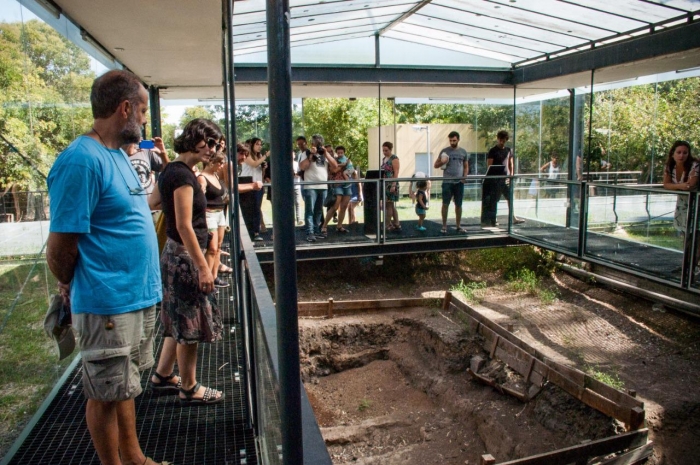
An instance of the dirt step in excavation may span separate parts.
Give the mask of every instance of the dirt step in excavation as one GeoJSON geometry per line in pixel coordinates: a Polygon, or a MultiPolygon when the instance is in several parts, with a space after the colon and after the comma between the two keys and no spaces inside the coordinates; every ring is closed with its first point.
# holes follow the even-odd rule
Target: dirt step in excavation
{"type": "Polygon", "coordinates": [[[337,316],[331,319],[300,319],[300,339],[303,381],[334,463],[395,464],[479,464],[482,454],[491,454],[500,462],[533,455],[612,436],[621,432],[621,424],[586,405],[551,383],[545,384],[529,402],[524,403],[479,382],[467,373],[473,357],[482,357],[481,374],[513,388],[527,391],[527,382],[517,373],[484,351],[482,337],[461,320],[461,315],[452,308],[442,309],[434,307],[392,309],[355,316],[337,316]]]}

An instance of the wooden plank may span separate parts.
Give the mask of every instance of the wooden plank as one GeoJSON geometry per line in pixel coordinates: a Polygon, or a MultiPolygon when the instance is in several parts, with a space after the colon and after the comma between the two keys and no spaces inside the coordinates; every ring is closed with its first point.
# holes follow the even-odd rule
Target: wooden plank
{"type": "Polygon", "coordinates": [[[653,442],[646,443],[647,444],[635,449],[630,450],[620,455],[599,462],[599,465],[630,465],[638,463],[650,457],[653,452],[653,442]]]}
{"type": "Polygon", "coordinates": [[[582,444],[545,453],[501,463],[498,465],[563,465],[575,462],[583,457],[595,457],[622,451],[626,449],[632,449],[644,446],[647,442],[648,430],[645,429],[593,441],[582,444]]]}
{"type": "Polygon", "coordinates": [[[483,456],[482,454],[480,461],[480,465],[494,465],[496,462],[495,458],[490,454],[484,454],[483,456]]]}
{"type": "Polygon", "coordinates": [[[490,354],[490,358],[494,358],[495,353],[497,348],[498,348],[498,343],[500,339],[500,336],[496,334],[493,342],[491,347],[490,354]]]}
{"type": "Polygon", "coordinates": [[[451,306],[457,311],[462,311],[505,340],[520,348],[539,359],[532,369],[546,378],[548,369],[538,364],[542,360],[546,361],[546,365],[553,366],[571,382],[577,384],[582,388],[590,386],[593,391],[606,398],[611,399],[615,404],[625,406],[629,410],[624,416],[630,419],[629,411],[635,407],[643,407],[643,403],[638,400],[603,383],[587,375],[579,370],[559,364],[550,360],[543,354],[532,347],[524,341],[478,312],[466,303],[454,297],[451,302],[451,306]]]}
{"type": "MultiPolygon", "coordinates": [[[[422,307],[431,305],[435,302],[436,298],[411,298],[407,299],[393,299],[371,300],[345,301],[333,301],[332,308],[332,312],[334,316],[341,314],[351,314],[355,312],[380,310],[389,308],[412,307],[422,307]]],[[[329,301],[319,302],[302,302],[298,303],[298,312],[300,317],[321,317],[328,316],[329,308],[329,302],[334,299],[329,299],[329,301]]]]}
{"type": "Polygon", "coordinates": [[[327,317],[329,318],[333,318],[333,312],[334,300],[333,298],[329,298],[328,302],[327,313],[327,317]]]}
{"type": "Polygon", "coordinates": [[[442,310],[445,311],[448,309],[450,304],[452,300],[453,295],[452,292],[448,291],[445,294],[442,304],[442,310]]]}
{"type": "Polygon", "coordinates": [[[509,332],[504,328],[473,309],[459,299],[455,297],[452,300],[450,305],[455,309],[463,312],[475,319],[487,327],[519,347],[534,355],[538,355],[540,358],[544,358],[544,354],[539,353],[539,352],[513,334],[509,332]]]}

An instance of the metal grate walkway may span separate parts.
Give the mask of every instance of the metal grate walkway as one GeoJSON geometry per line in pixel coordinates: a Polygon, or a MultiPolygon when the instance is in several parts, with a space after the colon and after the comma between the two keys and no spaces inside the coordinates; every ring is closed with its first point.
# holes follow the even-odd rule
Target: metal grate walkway
{"type": "MultiPolygon", "coordinates": [[[[144,453],[158,462],[166,460],[176,465],[257,464],[257,457],[253,430],[247,427],[248,413],[246,398],[246,383],[244,365],[243,340],[240,325],[234,323],[235,313],[230,288],[219,290],[218,302],[221,306],[225,325],[223,341],[213,344],[200,344],[196,378],[204,385],[217,388],[226,394],[225,402],[205,407],[180,407],[176,396],[152,396],[146,385],[156,367],[143,373],[141,379],[144,393],[136,398],[137,431],[144,453]]],[[[86,400],[82,393],[81,364],[77,364],[9,463],[26,465],[99,464],[85,421],[86,400]]],[[[156,328],[156,357],[160,352],[162,341],[159,322],[156,328]]]]}

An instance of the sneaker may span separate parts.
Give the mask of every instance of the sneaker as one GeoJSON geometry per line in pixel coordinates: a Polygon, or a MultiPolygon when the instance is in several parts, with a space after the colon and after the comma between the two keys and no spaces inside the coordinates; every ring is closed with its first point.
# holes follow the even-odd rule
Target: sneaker
{"type": "Polygon", "coordinates": [[[427,230],[426,229],[426,228],[422,226],[420,226],[416,228],[417,230],[422,232],[427,230]]]}
{"type": "Polygon", "coordinates": [[[258,242],[263,241],[265,240],[258,234],[256,234],[255,236],[254,234],[253,240],[258,242]]]}
{"type": "Polygon", "coordinates": [[[306,241],[312,243],[316,242],[316,238],[315,235],[311,234],[308,234],[306,237],[306,241]]]}
{"type": "Polygon", "coordinates": [[[314,233],[314,234],[317,239],[326,239],[327,237],[327,231],[320,231],[316,233],[314,233]]]}
{"type": "Polygon", "coordinates": [[[230,286],[230,283],[221,279],[222,278],[217,277],[214,282],[214,286],[217,288],[226,288],[230,286]]]}

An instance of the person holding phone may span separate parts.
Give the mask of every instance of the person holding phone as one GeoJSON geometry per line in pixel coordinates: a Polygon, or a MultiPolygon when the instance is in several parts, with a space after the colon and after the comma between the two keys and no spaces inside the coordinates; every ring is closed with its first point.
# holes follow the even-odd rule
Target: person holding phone
{"type": "Polygon", "coordinates": [[[142,187],[146,194],[150,195],[154,188],[156,179],[154,173],[159,173],[163,171],[169,160],[162,138],[155,137],[151,140],[143,140],[139,143],[127,144],[123,148],[129,157],[130,162],[137,174],[142,187]]]}

